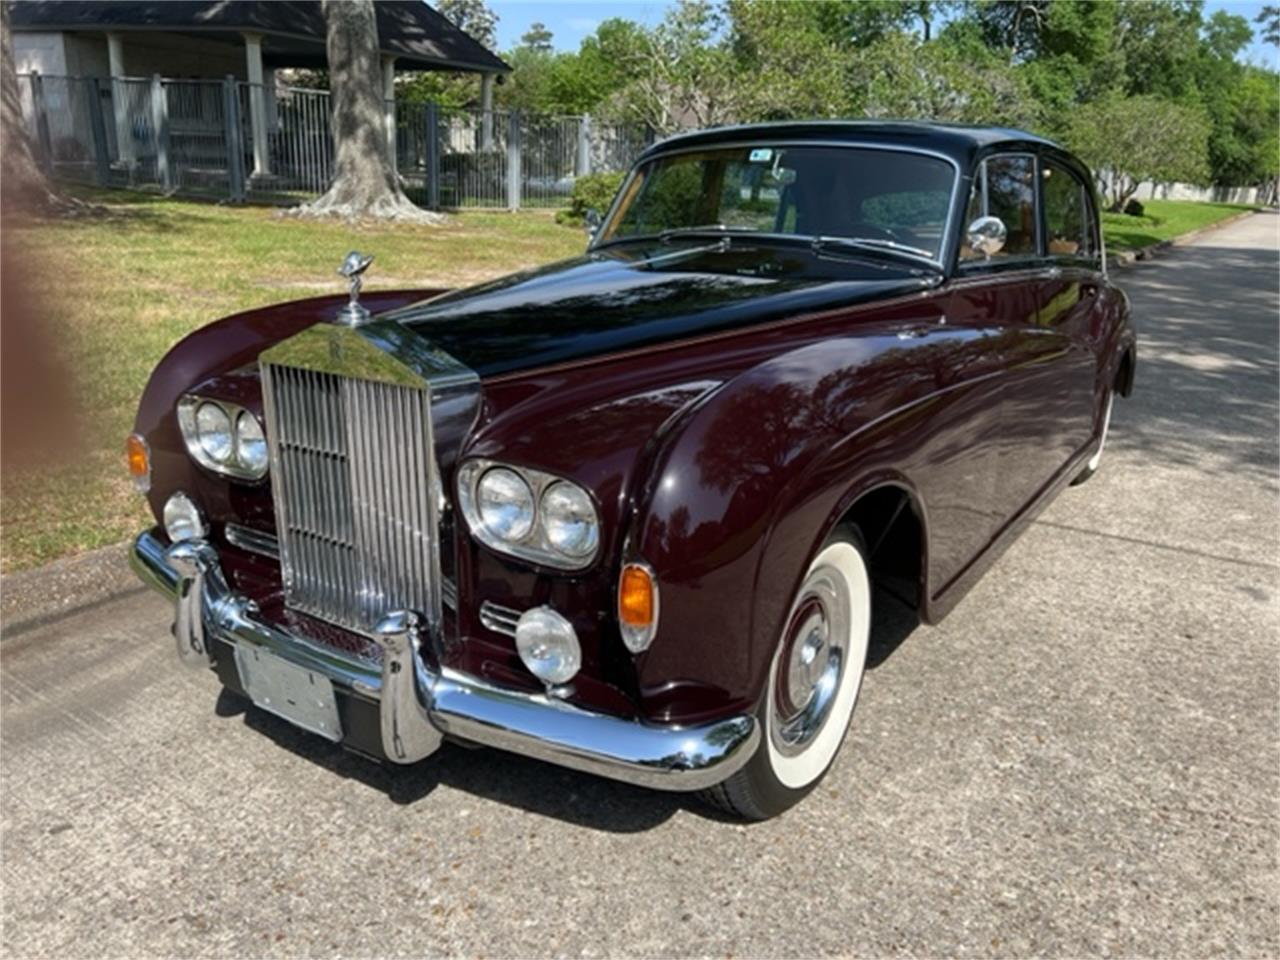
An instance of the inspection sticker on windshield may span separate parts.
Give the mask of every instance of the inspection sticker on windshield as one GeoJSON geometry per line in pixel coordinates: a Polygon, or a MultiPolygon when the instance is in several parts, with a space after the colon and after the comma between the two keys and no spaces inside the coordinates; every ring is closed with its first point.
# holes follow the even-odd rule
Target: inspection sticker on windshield
{"type": "Polygon", "coordinates": [[[772,149],[766,148],[757,148],[750,151],[749,158],[749,162],[767,162],[771,160],[773,155],[772,149]]]}

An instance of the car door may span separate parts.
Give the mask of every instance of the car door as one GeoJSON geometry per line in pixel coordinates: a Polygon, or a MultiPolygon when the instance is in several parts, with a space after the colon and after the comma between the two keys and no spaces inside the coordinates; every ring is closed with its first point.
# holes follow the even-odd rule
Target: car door
{"type": "Polygon", "coordinates": [[[964,223],[990,216],[998,217],[1006,230],[1002,249],[990,254],[972,250],[966,242],[961,244],[950,314],[974,324],[979,316],[996,334],[995,348],[1002,370],[995,414],[1000,427],[989,451],[994,461],[993,534],[1017,513],[1042,482],[1046,467],[1039,444],[1053,424],[1054,372],[1049,368],[1062,345],[1054,338],[1044,336],[1038,325],[1044,266],[1041,250],[1036,181],[1037,158],[1032,153],[1008,153],[989,155],[976,170],[964,223]]]}
{"type": "Polygon", "coordinates": [[[1052,402],[1056,415],[1045,423],[1045,468],[1062,468],[1089,443],[1092,434],[1097,365],[1092,324],[1103,281],[1097,223],[1091,191],[1074,171],[1051,155],[1041,157],[1038,176],[1046,266],[1038,290],[1037,324],[1063,353],[1052,360],[1052,402]]]}

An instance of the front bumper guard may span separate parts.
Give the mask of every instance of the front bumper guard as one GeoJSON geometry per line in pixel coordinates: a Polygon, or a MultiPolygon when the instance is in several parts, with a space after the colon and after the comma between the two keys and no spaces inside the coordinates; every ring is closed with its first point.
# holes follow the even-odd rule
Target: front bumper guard
{"type": "Polygon", "coordinates": [[[724,780],[742,767],[758,747],[760,732],[753,716],[738,716],[694,727],[654,725],[585,710],[549,696],[501,688],[448,668],[432,669],[421,656],[422,620],[414,611],[395,611],[383,619],[373,637],[384,653],[380,669],[265,621],[254,603],[230,589],[213,546],[199,539],[168,545],[152,531],[135,538],[130,563],[143,581],[176,602],[174,631],[179,659],[188,665],[209,667],[213,637],[233,645],[252,645],[327,677],[344,690],[379,703],[381,745],[388,760],[412,764],[437,750],[445,736],[500,749],[649,788],[676,791],[701,790],[724,780]]]}

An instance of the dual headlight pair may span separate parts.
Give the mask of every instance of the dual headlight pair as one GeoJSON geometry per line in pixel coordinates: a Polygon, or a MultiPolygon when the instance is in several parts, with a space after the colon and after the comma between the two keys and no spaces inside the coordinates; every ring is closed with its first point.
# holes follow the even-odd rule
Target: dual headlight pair
{"type": "MultiPolygon", "coordinates": [[[[459,470],[458,485],[460,503],[469,526],[476,537],[495,550],[562,569],[577,570],[592,563],[599,545],[599,518],[588,492],[574,483],[540,471],[509,466],[486,460],[469,460],[459,470]]],[[[189,454],[201,465],[216,472],[241,479],[260,480],[267,474],[269,455],[261,424],[251,412],[230,402],[187,395],[178,402],[178,418],[189,454]]]]}
{"type": "Polygon", "coordinates": [[[256,416],[240,406],[221,400],[215,401],[193,396],[183,396],[178,403],[178,419],[188,451],[197,462],[215,472],[246,480],[260,480],[267,474],[269,455],[263,429],[256,416]]]}
{"type": "Polygon", "coordinates": [[[465,461],[459,470],[457,482],[460,506],[471,531],[481,542],[494,549],[520,558],[562,569],[575,570],[588,566],[595,557],[600,541],[599,518],[591,498],[585,490],[572,482],[535,470],[510,466],[483,459],[465,461]]]}

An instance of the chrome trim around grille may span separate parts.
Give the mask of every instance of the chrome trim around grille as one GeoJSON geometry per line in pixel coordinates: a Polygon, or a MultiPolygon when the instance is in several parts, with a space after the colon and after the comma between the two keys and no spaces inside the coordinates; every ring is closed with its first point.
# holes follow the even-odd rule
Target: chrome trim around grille
{"type": "Polygon", "coordinates": [[[450,421],[475,416],[480,401],[477,375],[400,325],[381,320],[355,329],[318,324],[263,352],[260,361],[284,594],[291,608],[372,637],[384,616],[396,610],[419,611],[428,635],[438,639],[444,599],[438,530],[442,496],[434,439],[435,417],[450,421]]]}
{"type": "Polygon", "coordinates": [[[431,448],[429,397],[427,390],[341,377],[305,369],[263,363],[275,496],[286,602],[293,608],[367,634],[385,615],[393,609],[436,610],[440,609],[438,556],[431,448]]]}
{"type": "Polygon", "coordinates": [[[278,539],[272,534],[236,523],[226,523],[224,529],[224,536],[228,543],[240,549],[274,559],[279,559],[279,546],[278,539]]]}

